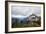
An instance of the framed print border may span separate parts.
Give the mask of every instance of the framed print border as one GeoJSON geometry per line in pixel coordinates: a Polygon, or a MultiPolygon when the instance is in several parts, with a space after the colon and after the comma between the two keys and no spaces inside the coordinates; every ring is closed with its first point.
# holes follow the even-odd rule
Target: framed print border
{"type": "Polygon", "coordinates": [[[41,31],[45,31],[45,3],[43,2],[30,2],[18,1],[5,1],[5,33],[14,33],[25,32],[34,32],[41,31]],[[44,21],[43,26],[43,30],[35,30],[23,31],[18,31],[8,32],[8,2],[12,2],[23,3],[27,3],[38,4],[43,4],[43,12],[44,10],[43,15],[43,23],[44,21]]]}

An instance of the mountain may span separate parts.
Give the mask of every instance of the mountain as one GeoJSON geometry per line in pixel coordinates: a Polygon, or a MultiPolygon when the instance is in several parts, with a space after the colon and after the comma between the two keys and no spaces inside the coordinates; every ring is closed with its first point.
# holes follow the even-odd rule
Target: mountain
{"type": "Polygon", "coordinates": [[[12,15],[12,22],[17,23],[15,22],[19,23],[23,23],[21,22],[26,23],[30,21],[31,23],[31,21],[35,21],[39,20],[38,16],[34,14],[28,16],[18,15],[12,15]]]}
{"type": "Polygon", "coordinates": [[[27,16],[19,15],[12,15],[12,23],[23,23],[21,22],[25,23],[27,20],[27,16]]]}

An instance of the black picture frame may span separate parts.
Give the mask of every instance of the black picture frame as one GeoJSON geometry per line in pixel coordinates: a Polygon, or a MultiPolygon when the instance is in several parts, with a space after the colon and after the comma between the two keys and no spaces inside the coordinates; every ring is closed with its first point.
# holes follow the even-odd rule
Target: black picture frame
{"type": "Polygon", "coordinates": [[[14,33],[25,32],[36,32],[41,31],[45,31],[45,7],[45,3],[43,2],[32,2],[20,1],[5,1],[5,33],[14,33]],[[43,19],[44,17],[43,21],[44,19],[43,23],[44,21],[43,27],[44,29],[42,30],[35,30],[23,31],[18,31],[8,32],[8,2],[14,2],[23,3],[27,3],[38,4],[43,4],[43,12],[44,10],[43,15],[43,19]]]}

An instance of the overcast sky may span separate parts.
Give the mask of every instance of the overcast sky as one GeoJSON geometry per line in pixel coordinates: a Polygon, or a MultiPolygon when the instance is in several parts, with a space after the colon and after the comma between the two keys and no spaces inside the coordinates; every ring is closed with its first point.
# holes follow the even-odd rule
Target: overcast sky
{"type": "Polygon", "coordinates": [[[33,6],[12,6],[11,10],[12,8],[12,13],[10,14],[15,15],[21,15],[28,16],[32,14],[33,13],[39,16],[41,15],[41,7],[33,6]]]}

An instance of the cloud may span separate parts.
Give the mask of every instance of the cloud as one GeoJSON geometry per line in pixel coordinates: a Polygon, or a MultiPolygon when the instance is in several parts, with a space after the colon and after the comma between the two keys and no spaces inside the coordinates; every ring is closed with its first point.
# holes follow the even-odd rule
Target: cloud
{"type": "Polygon", "coordinates": [[[33,13],[37,15],[40,15],[41,13],[41,7],[33,6],[12,6],[12,14],[17,15],[22,15],[27,16],[32,14],[33,13]]]}

